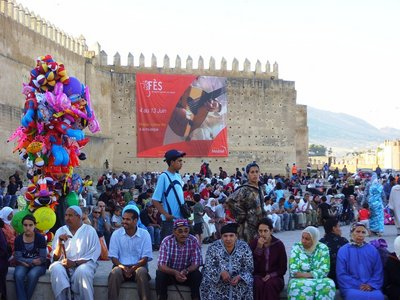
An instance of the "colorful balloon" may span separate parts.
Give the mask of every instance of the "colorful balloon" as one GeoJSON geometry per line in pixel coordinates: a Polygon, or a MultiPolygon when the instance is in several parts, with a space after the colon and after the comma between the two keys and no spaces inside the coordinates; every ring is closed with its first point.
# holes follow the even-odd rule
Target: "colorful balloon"
{"type": "Polygon", "coordinates": [[[50,229],[55,225],[56,219],[56,215],[54,211],[51,208],[47,207],[41,207],[37,209],[36,209],[33,215],[34,215],[35,218],[37,223],[36,228],[42,231],[45,231],[50,229]]]}
{"type": "Polygon", "coordinates": [[[26,210],[24,210],[16,213],[13,217],[11,223],[12,226],[18,234],[19,234],[23,233],[23,229],[22,220],[26,215],[30,214],[30,212],[26,210]]]}
{"type": "Polygon", "coordinates": [[[69,83],[64,85],[63,91],[67,96],[78,95],[82,95],[83,89],[81,82],[76,78],[74,77],[69,77],[69,83]]]}
{"type": "Polygon", "coordinates": [[[70,192],[66,197],[67,206],[70,207],[70,206],[79,205],[79,197],[77,193],[73,191],[74,192],[70,192]]]}

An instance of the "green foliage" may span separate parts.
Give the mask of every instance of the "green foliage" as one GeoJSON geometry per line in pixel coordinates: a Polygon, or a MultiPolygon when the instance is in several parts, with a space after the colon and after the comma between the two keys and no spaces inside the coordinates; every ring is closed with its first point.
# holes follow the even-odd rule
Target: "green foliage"
{"type": "Polygon", "coordinates": [[[327,147],[324,146],[319,144],[313,144],[309,145],[309,156],[325,156],[327,151],[327,147]]]}

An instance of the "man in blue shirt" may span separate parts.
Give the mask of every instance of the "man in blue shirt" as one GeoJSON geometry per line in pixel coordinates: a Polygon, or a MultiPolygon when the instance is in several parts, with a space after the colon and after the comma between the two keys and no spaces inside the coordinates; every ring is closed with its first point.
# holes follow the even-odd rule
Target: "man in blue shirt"
{"type": "Polygon", "coordinates": [[[289,230],[295,230],[296,227],[298,222],[297,215],[296,217],[295,211],[297,207],[297,205],[295,202],[295,197],[292,195],[290,195],[288,199],[289,200],[286,200],[284,204],[284,208],[289,215],[289,230]]]}
{"type": "Polygon", "coordinates": [[[161,231],[161,241],[165,237],[172,234],[173,228],[173,223],[174,219],[181,219],[182,217],[180,210],[180,205],[177,203],[184,204],[183,183],[181,176],[179,172],[183,165],[183,158],[186,154],[186,153],[173,149],[166,152],[164,156],[165,157],[164,161],[168,164],[168,169],[158,177],[157,184],[152,198],[154,207],[160,212],[162,220],[161,231]],[[172,190],[175,189],[176,193],[172,190]]]}
{"type": "Polygon", "coordinates": [[[147,263],[153,259],[152,254],[152,246],[150,236],[146,229],[143,229],[137,226],[138,218],[138,213],[132,209],[126,209],[122,218],[122,228],[120,228],[113,233],[110,241],[109,256],[113,263],[113,268],[108,278],[108,299],[114,300],[118,298],[120,287],[122,282],[130,280],[135,281],[137,285],[139,299],[144,300],[150,299],[149,278],[148,271],[146,267],[147,263]]]}

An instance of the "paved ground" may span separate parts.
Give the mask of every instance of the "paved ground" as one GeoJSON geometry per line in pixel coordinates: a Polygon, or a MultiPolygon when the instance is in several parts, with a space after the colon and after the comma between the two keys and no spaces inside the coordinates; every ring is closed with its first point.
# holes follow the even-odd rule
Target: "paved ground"
{"type": "MultiPolygon", "coordinates": [[[[300,241],[301,235],[301,230],[295,230],[297,231],[292,231],[276,233],[275,236],[280,239],[281,239],[285,246],[288,257],[289,257],[291,248],[294,243],[300,241]]],[[[384,235],[382,237],[387,241],[389,250],[391,252],[393,252],[393,244],[394,240],[397,236],[395,226],[390,225],[385,227],[384,235]]],[[[113,264],[109,261],[105,262],[101,262],[97,270],[97,275],[107,277],[113,264]]],[[[153,260],[149,264],[149,270],[150,276],[154,279],[157,266],[158,251],[153,252],[153,260]]],[[[349,240],[350,226],[342,226],[342,235],[349,240]]],[[[203,245],[202,248],[203,257],[205,256],[207,249],[209,245],[203,245]]],[[[321,236],[322,237],[324,233],[323,227],[321,225],[319,228],[321,236]]],[[[368,241],[379,238],[374,236],[372,237],[368,237],[367,240],[368,241]]],[[[287,284],[288,276],[288,271],[285,277],[285,281],[287,284]]]]}

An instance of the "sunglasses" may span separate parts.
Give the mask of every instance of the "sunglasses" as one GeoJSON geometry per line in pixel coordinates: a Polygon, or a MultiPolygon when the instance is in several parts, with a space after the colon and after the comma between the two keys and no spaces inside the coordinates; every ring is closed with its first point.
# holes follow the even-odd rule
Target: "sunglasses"
{"type": "Polygon", "coordinates": [[[100,214],[100,212],[98,211],[94,211],[93,214],[100,214]]]}

